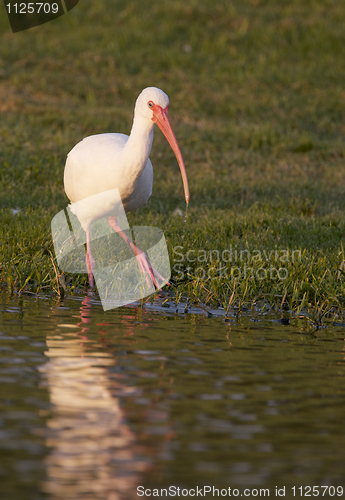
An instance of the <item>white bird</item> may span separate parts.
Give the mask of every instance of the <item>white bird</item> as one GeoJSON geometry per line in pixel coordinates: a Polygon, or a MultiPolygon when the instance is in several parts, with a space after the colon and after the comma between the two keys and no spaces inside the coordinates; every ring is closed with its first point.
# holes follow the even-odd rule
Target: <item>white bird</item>
{"type": "Polygon", "coordinates": [[[148,258],[133,242],[120,227],[117,220],[119,199],[110,192],[107,196],[107,191],[118,189],[125,212],[136,210],[147,202],[152,193],[153,175],[152,163],[149,158],[152,145],[154,124],[158,125],[175,153],[181,171],[187,207],[190,199],[187,176],[181,152],[170,124],[168,114],[169,98],[161,89],[150,87],[143,90],[137,99],[134,112],[134,118],[130,136],[119,133],[109,133],[90,136],[78,143],[68,154],[64,174],[64,183],[65,191],[72,204],[85,200],[85,204],[81,203],[76,214],[86,234],[87,250],[86,257],[90,288],[93,288],[93,275],[94,261],[91,251],[90,229],[93,222],[100,218],[108,216],[110,225],[130,246],[133,250],[141,270],[150,286],[150,277],[158,289],[159,287],[155,275],[159,278],[163,279],[160,275],[152,266],[148,258]],[[101,198],[102,204],[96,195],[104,193],[101,198]]]}

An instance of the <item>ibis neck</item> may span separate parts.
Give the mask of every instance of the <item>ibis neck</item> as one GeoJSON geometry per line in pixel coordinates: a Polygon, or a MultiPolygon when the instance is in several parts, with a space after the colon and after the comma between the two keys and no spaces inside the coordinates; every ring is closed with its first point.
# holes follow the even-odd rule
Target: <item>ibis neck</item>
{"type": "Polygon", "coordinates": [[[134,119],[131,132],[123,151],[125,161],[127,176],[133,179],[138,178],[144,170],[152,148],[154,123],[146,118],[135,116],[134,119]]]}

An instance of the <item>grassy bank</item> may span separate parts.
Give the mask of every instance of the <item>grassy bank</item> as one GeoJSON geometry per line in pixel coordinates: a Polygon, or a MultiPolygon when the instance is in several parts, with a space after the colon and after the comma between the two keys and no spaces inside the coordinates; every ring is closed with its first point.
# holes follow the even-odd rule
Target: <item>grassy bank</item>
{"type": "MultiPolygon", "coordinates": [[[[187,223],[175,210],[184,208],[182,183],[174,155],[160,132],[156,131],[151,157],[155,174],[152,198],[140,211],[128,216],[132,225],[153,224],[164,230],[168,242],[175,295],[223,306],[261,301],[296,310],[308,307],[320,316],[333,308],[341,311],[345,302],[344,274],[338,270],[343,260],[345,193],[344,137],[345,127],[345,68],[343,64],[345,53],[345,4],[322,0],[310,2],[262,0],[222,2],[188,0],[171,2],[84,0],[67,15],[40,27],[14,34],[10,31],[4,6],[0,4],[0,166],[1,176],[0,281],[12,291],[59,292],[49,221],[68,203],[63,191],[63,171],[66,154],[83,136],[110,131],[128,133],[131,126],[134,102],[142,88],[153,85],[162,88],[170,97],[170,118],[185,160],[191,191],[191,201],[187,223]]],[[[70,291],[85,289],[87,282],[86,275],[66,276],[70,291]]]]}

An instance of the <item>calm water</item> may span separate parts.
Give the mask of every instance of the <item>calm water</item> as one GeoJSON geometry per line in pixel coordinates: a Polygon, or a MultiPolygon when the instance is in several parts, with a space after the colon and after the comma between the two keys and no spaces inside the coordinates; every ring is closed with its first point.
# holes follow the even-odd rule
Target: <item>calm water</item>
{"type": "MultiPolygon", "coordinates": [[[[256,321],[246,318],[225,322],[223,318],[209,318],[204,315],[162,313],[130,307],[104,312],[99,304],[82,305],[81,301],[69,299],[61,303],[46,299],[23,298],[12,299],[1,295],[0,356],[0,500],[67,499],[112,500],[143,497],[137,496],[137,486],[153,489],[176,487],[192,489],[206,485],[219,489],[231,487],[239,497],[246,488],[257,490],[268,488],[271,496],[275,496],[275,488],[286,488],[286,498],[293,498],[293,486],[311,485],[345,486],[345,388],[345,326],[313,331],[307,324],[285,325],[268,317],[256,321]]],[[[323,498],[332,498],[333,490],[327,490],[323,498]]]]}

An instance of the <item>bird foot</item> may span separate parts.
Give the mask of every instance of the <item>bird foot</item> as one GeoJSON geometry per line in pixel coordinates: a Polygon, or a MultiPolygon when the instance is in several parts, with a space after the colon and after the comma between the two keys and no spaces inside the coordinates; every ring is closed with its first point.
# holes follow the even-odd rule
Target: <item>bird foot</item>
{"type": "Polygon", "coordinates": [[[159,289],[161,288],[158,283],[158,279],[164,282],[164,278],[161,275],[152,265],[150,261],[144,252],[142,252],[138,254],[137,253],[136,258],[140,268],[141,273],[143,274],[149,287],[151,286],[151,280],[156,288],[159,289]]]}

